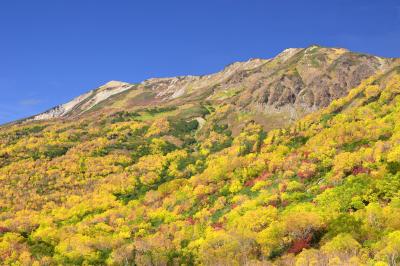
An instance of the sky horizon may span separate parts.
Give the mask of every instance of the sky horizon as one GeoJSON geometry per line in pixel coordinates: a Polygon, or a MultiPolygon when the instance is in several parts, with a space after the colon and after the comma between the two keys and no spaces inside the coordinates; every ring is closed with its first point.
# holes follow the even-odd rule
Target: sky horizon
{"type": "Polygon", "coordinates": [[[245,61],[251,58],[270,58],[287,48],[307,47],[314,44],[331,47],[342,47],[355,52],[366,53],[384,57],[400,57],[400,2],[393,0],[357,0],[353,1],[335,0],[323,3],[316,0],[295,1],[290,0],[280,3],[270,0],[251,0],[245,1],[223,0],[185,1],[181,0],[161,1],[151,0],[141,3],[125,0],[108,1],[102,0],[40,0],[36,1],[20,0],[5,0],[0,3],[0,32],[3,39],[0,43],[0,124],[31,116],[68,101],[111,80],[118,80],[133,83],[137,83],[149,78],[188,75],[202,75],[217,72],[229,64],[238,61],[245,61]]]}

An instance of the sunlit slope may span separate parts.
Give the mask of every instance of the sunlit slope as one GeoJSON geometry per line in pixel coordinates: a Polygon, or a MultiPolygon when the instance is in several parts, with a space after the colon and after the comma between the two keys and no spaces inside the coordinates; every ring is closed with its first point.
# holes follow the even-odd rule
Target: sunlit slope
{"type": "Polygon", "coordinates": [[[0,129],[0,261],[6,265],[269,265],[393,265],[399,261],[400,225],[399,219],[400,203],[400,67],[394,67],[364,80],[344,97],[294,123],[290,127],[264,132],[263,127],[254,122],[248,122],[235,137],[220,117],[231,105],[205,105],[201,108],[188,102],[182,107],[151,107],[135,111],[104,114],[97,119],[87,116],[71,120],[51,120],[12,125],[0,129]]]}

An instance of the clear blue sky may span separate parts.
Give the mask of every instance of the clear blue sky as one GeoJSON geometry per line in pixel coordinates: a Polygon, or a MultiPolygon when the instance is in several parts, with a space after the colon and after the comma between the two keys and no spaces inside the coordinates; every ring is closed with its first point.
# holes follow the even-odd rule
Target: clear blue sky
{"type": "Polygon", "coordinates": [[[271,0],[125,0],[0,0],[0,123],[32,115],[69,100],[110,80],[120,80],[130,82],[139,82],[147,78],[193,74],[203,74],[215,72],[232,62],[258,57],[268,59],[287,47],[303,47],[313,44],[345,47],[352,50],[390,57],[400,57],[400,0],[287,0],[283,1],[271,0]]]}

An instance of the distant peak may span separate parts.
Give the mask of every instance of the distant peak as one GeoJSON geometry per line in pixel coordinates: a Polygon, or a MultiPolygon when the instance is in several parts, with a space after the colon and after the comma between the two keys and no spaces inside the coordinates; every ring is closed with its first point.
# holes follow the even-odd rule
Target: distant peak
{"type": "Polygon", "coordinates": [[[308,49],[321,48],[324,47],[318,44],[311,44],[311,45],[306,48],[308,49]]]}
{"type": "Polygon", "coordinates": [[[101,86],[102,87],[117,87],[127,85],[129,85],[129,83],[124,82],[120,81],[112,80],[101,86]]]}
{"type": "Polygon", "coordinates": [[[291,57],[295,54],[302,50],[304,48],[288,48],[284,50],[275,57],[278,59],[282,59],[280,60],[285,61],[291,57]]]}
{"type": "Polygon", "coordinates": [[[94,91],[98,93],[99,92],[106,90],[108,91],[111,90],[118,90],[122,88],[132,87],[131,86],[133,85],[125,82],[113,80],[112,80],[108,82],[96,89],[94,91]]]}
{"type": "Polygon", "coordinates": [[[288,48],[284,50],[279,54],[288,54],[297,52],[303,49],[304,48],[288,48]]]}
{"type": "Polygon", "coordinates": [[[344,51],[349,51],[349,50],[344,48],[338,47],[328,47],[316,44],[312,44],[314,45],[311,45],[306,48],[305,47],[305,51],[313,51],[317,49],[321,49],[335,51],[339,50],[344,51]]]}

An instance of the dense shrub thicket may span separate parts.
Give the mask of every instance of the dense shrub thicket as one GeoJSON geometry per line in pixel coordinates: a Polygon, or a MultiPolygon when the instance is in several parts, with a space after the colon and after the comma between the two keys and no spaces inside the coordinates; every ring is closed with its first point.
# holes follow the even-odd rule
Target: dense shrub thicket
{"type": "MultiPolygon", "coordinates": [[[[3,265],[267,265],[396,265],[400,260],[400,75],[395,73],[383,79],[371,78],[352,90],[348,96],[332,103],[328,108],[304,118],[286,129],[275,130],[265,133],[259,125],[250,122],[238,136],[232,136],[227,126],[214,124],[201,130],[196,120],[160,116],[151,120],[140,119],[140,113],[122,112],[98,121],[91,120],[35,122],[5,127],[0,130],[0,260],[3,265]]],[[[206,114],[206,121],[212,121],[213,115],[227,109],[223,106],[214,106],[211,114],[206,114]]],[[[159,114],[163,109],[151,109],[151,114],[159,114]]]]}

